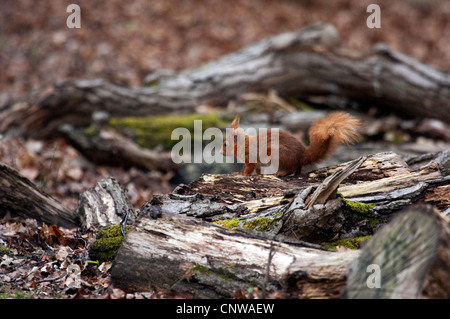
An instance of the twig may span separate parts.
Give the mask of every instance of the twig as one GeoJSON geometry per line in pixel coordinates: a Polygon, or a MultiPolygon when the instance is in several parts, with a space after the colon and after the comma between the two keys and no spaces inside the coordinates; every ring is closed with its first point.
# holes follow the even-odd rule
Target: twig
{"type": "Polygon", "coordinates": [[[262,297],[264,300],[267,296],[267,291],[266,291],[269,279],[270,269],[272,261],[273,258],[277,250],[280,246],[280,242],[278,242],[278,246],[277,244],[276,248],[273,241],[270,241],[270,246],[267,264],[266,267],[265,276],[262,288],[262,297]]]}
{"type": "Polygon", "coordinates": [[[61,279],[65,276],[67,275],[65,274],[63,274],[59,276],[54,278],[49,278],[43,279],[36,281],[37,285],[38,283],[49,282],[56,281],[61,279]]]}

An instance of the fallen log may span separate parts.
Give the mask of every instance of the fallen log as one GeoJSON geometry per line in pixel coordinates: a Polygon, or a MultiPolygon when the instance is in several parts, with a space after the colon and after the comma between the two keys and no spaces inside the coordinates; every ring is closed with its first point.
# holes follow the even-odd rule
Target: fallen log
{"type": "MultiPolygon", "coordinates": [[[[450,153],[447,151],[427,157],[427,163],[413,170],[400,158],[392,153],[375,154],[364,159],[351,175],[345,179],[345,183],[326,183],[326,197],[319,189],[325,185],[323,181],[325,177],[340,173],[351,165],[347,163],[336,166],[311,172],[307,176],[281,178],[269,175],[240,176],[234,175],[204,175],[198,180],[188,185],[179,185],[172,194],[155,195],[151,201],[142,207],[139,213],[145,215],[158,216],[163,213],[184,214],[236,228],[253,229],[312,242],[319,243],[341,238],[370,235],[381,225],[389,219],[391,214],[410,204],[420,201],[430,203],[443,212],[449,210],[448,194],[450,153]],[[320,203],[308,203],[313,197],[314,191],[322,199],[320,203]],[[309,236],[314,233],[315,239],[309,236]],[[336,192],[341,195],[336,197],[336,192]]],[[[76,212],[70,212],[58,202],[40,190],[30,181],[6,165],[2,165],[0,171],[2,175],[1,198],[0,203],[4,210],[28,218],[33,218],[66,227],[79,227],[84,211],[96,212],[97,217],[84,217],[85,221],[101,220],[102,209],[109,208],[102,201],[115,202],[114,198],[108,200],[99,195],[99,199],[81,202],[76,212]]],[[[124,216],[123,209],[110,207],[117,216],[111,220],[117,221],[124,216]]]]}
{"type": "Polygon", "coordinates": [[[159,151],[146,149],[136,144],[131,140],[123,136],[112,130],[100,129],[93,128],[87,129],[76,129],[67,124],[61,127],[60,130],[68,141],[85,156],[96,164],[117,165],[127,167],[136,167],[147,171],[156,170],[164,172],[173,171],[177,170],[181,166],[173,163],[170,152],[159,151]]]}
{"type": "Polygon", "coordinates": [[[254,229],[275,234],[279,234],[310,242],[319,243],[352,237],[372,235],[377,229],[391,218],[393,214],[408,205],[425,200],[443,211],[449,208],[448,195],[436,196],[442,193],[441,189],[450,183],[448,168],[450,150],[427,157],[427,162],[413,169],[400,157],[393,153],[380,153],[364,157],[351,175],[344,180],[337,183],[331,183],[326,179],[351,167],[352,162],[316,170],[301,177],[279,177],[268,175],[241,176],[237,175],[205,175],[190,184],[177,187],[172,194],[155,195],[152,200],[141,208],[141,215],[150,212],[184,214],[236,228],[254,229]],[[321,202],[310,202],[313,197],[322,198],[321,202]]]}
{"type": "Polygon", "coordinates": [[[339,46],[340,40],[336,30],[332,25],[321,24],[306,27],[299,30],[274,36],[202,66],[170,74],[154,74],[148,87],[120,87],[102,80],[71,80],[56,84],[40,92],[28,101],[17,103],[4,107],[0,115],[0,132],[14,129],[35,137],[55,134],[63,124],[69,123],[76,127],[89,127],[94,112],[101,111],[115,117],[154,115],[176,112],[193,113],[196,107],[202,104],[223,106],[249,92],[267,92],[274,89],[280,96],[289,96],[311,102],[341,107],[349,103],[362,107],[371,104],[396,112],[404,116],[438,118],[450,124],[450,75],[432,68],[381,44],[368,54],[356,54],[339,46]]]}
{"type": "Polygon", "coordinates": [[[114,286],[127,291],[171,290],[192,298],[227,298],[234,297],[235,293],[257,287],[267,295],[272,294],[282,297],[337,298],[345,284],[345,276],[347,265],[359,255],[359,251],[349,251],[341,253],[309,248],[262,239],[244,232],[240,232],[196,219],[163,214],[161,218],[155,219],[144,217],[128,232],[115,259],[111,274],[114,286]],[[301,286],[301,291],[293,288],[301,286]]]}
{"type": "MultiPolygon", "coordinates": [[[[329,186],[343,188],[348,197],[361,195],[352,186],[368,183],[359,189],[361,193],[375,203],[371,213],[391,213],[424,197],[434,191],[428,202],[444,205],[445,199],[435,197],[449,185],[449,151],[408,161],[418,166],[414,170],[393,153],[378,154],[334,167],[327,172],[319,170],[302,177],[277,178],[273,176],[225,176],[239,185],[233,189],[240,197],[233,197],[233,190],[226,189],[223,178],[203,178],[204,185],[198,181],[191,186],[181,186],[172,194],[157,196],[139,211],[140,216],[135,225],[127,234],[114,262],[112,276],[114,285],[125,290],[173,290],[187,296],[202,298],[234,297],[256,286],[263,296],[290,298],[337,298],[344,287],[348,298],[354,289],[359,296],[360,287],[352,288],[354,281],[346,285],[347,270],[350,263],[363,253],[359,251],[333,252],[314,245],[348,233],[349,215],[345,215],[340,208],[348,204],[339,197],[333,198],[329,186]],[[232,229],[201,220],[217,220],[216,216],[240,219],[240,224],[257,226],[232,229]],[[312,205],[308,209],[306,203],[320,184],[326,190],[325,203],[312,205]],[[382,193],[390,194],[392,200],[402,201],[394,209],[379,199],[382,193]],[[258,224],[254,222],[272,215],[274,223],[258,224]],[[354,174],[368,177],[362,184],[351,178],[354,174]],[[207,191],[217,190],[213,197],[200,194],[202,187],[207,191]],[[345,179],[346,186],[341,179],[346,169],[354,172],[345,179]],[[249,198],[243,195],[251,193],[250,188],[257,190],[249,198]],[[413,188],[418,181],[427,185],[413,188]],[[272,187],[276,190],[271,193],[263,190],[272,187]],[[182,217],[184,213],[198,218],[182,217]],[[373,188],[369,183],[379,183],[373,188]]],[[[449,234],[448,219],[439,217],[424,218],[420,215],[396,222],[391,230],[400,232],[385,231],[391,224],[379,231],[374,227],[371,231],[382,235],[382,244],[374,237],[377,244],[366,244],[377,248],[371,256],[399,255],[396,246],[419,262],[420,268],[408,270],[409,262],[398,268],[396,263],[374,257],[382,269],[393,269],[397,271],[395,276],[391,274],[387,293],[377,292],[374,297],[448,297],[448,240],[449,234]],[[415,279],[411,283],[402,277],[403,271],[412,271],[415,279]],[[383,247],[385,251],[380,252],[377,247],[383,247]]],[[[30,217],[68,228],[79,222],[79,216],[68,212],[49,196],[44,194],[31,183],[6,165],[2,165],[1,207],[26,218],[30,217]]],[[[126,195],[111,183],[119,194],[109,191],[111,202],[126,195]]],[[[106,194],[106,183],[91,191],[106,194]]],[[[125,206],[113,205],[113,212],[121,214],[125,206]]],[[[97,201],[99,206],[109,210],[111,205],[97,201]]],[[[359,219],[355,225],[362,233],[362,223],[359,219]]],[[[112,223],[118,222],[117,216],[113,216],[112,223]]],[[[361,285],[361,276],[356,283],[361,285]]]]}
{"type": "Polygon", "coordinates": [[[22,176],[15,170],[7,165],[0,163],[0,209],[2,216],[8,212],[15,216],[20,216],[24,218],[33,218],[37,220],[51,225],[54,224],[67,228],[73,228],[79,226],[77,215],[72,212],[51,196],[42,191],[33,183],[28,179],[22,176]]]}
{"type": "Polygon", "coordinates": [[[136,218],[136,212],[130,202],[126,192],[114,178],[107,178],[100,181],[92,188],[80,194],[80,200],[77,207],[74,211],[69,210],[54,198],[40,189],[32,182],[28,179],[22,176],[14,169],[0,162],[0,218],[9,213],[13,216],[19,216],[23,218],[30,218],[50,225],[55,224],[61,227],[70,228],[80,228],[84,231],[95,231],[102,227],[122,223],[124,225],[133,223],[136,218]]]}
{"type": "Polygon", "coordinates": [[[195,219],[165,214],[157,219],[143,217],[127,235],[115,259],[111,273],[114,286],[129,291],[172,291],[189,298],[228,298],[245,295],[241,293],[257,287],[261,297],[297,298],[450,298],[450,275],[448,271],[450,264],[450,220],[428,206],[424,207],[414,207],[399,215],[378,232],[368,241],[363,249],[334,252],[304,246],[302,242],[291,241],[287,243],[276,237],[269,239],[246,232],[232,230],[195,219]]]}

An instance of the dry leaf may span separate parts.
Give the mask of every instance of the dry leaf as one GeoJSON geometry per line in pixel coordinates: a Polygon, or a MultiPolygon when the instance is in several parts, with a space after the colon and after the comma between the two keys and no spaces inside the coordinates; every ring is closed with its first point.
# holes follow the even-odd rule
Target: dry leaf
{"type": "Polygon", "coordinates": [[[39,171],[37,167],[28,167],[20,170],[20,175],[32,181],[33,181],[38,177],[40,172],[39,171]]]}
{"type": "Polygon", "coordinates": [[[52,244],[54,243],[64,245],[68,245],[68,241],[64,236],[62,232],[57,226],[58,225],[51,225],[48,229],[49,237],[48,235],[47,242],[48,244],[52,244]]]}
{"type": "Polygon", "coordinates": [[[75,181],[78,181],[82,179],[83,175],[83,171],[80,167],[74,166],[72,166],[65,170],[65,175],[75,181]]]}
{"type": "Polygon", "coordinates": [[[60,261],[61,261],[65,260],[70,253],[72,253],[72,249],[70,247],[66,246],[61,246],[57,251],[55,255],[55,258],[60,261]]]}
{"type": "Polygon", "coordinates": [[[64,283],[67,287],[72,288],[80,288],[81,286],[81,271],[80,267],[76,264],[72,264],[66,269],[67,275],[66,279],[64,283]]]}

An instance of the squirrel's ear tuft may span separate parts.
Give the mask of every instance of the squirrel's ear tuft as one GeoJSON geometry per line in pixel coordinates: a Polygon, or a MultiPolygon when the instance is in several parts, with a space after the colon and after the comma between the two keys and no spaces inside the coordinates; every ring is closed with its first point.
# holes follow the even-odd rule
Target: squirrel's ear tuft
{"type": "Polygon", "coordinates": [[[232,122],[230,126],[231,128],[235,129],[239,128],[239,117],[237,114],[235,118],[232,122]]]}

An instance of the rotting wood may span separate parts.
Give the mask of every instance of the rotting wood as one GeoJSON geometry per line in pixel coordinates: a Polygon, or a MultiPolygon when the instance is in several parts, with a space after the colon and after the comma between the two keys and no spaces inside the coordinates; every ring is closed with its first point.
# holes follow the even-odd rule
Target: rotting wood
{"type": "Polygon", "coordinates": [[[130,202],[126,192],[119,184],[116,180],[110,177],[100,181],[92,188],[80,194],[80,199],[75,212],[80,221],[80,225],[83,231],[95,231],[102,227],[118,224],[122,222],[132,224],[136,218],[136,214],[134,209],[130,202]]]}
{"type": "Polygon", "coordinates": [[[350,175],[357,169],[361,166],[361,164],[365,161],[367,157],[362,157],[359,159],[355,160],[350,163],[344,168],[334,173],[328,177],[319,185],[311,196],[307,198],[306,203],[306,207],[307,209],[312,207],[312,205],[319,204],[324,204],[330,198],[335,198],[339,185],[350,175]]]}
{"type": "MultiPolygon", "coordinates": [[[[350,183],[352,184],[364,181],[370,181],[395,176],[402,174],[408,174],[411,170],[409,166],[401,156],[393,152],[382,152],[380,153],[372,154],[366,158],[366,159],[354,173],[346,179],[346,183],[350,183]]],[[[321,179],[326,177],[334,173],[347,165],[347,163],[343,163],[335,166],[321,168],[309,173],[309,177],[321,179]]],[[[427,157],[426,163],[428,163],[434,159],[435,155],[427,157]]]]}
{"type": "Polygon", "coordinates": [[[44,192],[28,179],[20,175],[17,171],[5,164],[0,163],[0,207],[3,215],[9,212],[13,215],[20,216],[24,218],[33,218],[39,221],[68,228],[78,227],[79,223],[76,215],[51,196],[44,192]]]}
{"type": "Polygon", "coordinates": [[[423,296],[433,298],[448,298],[450,291],[448,269],[450,261],[450,221],[429,207],[425,211],[419,206],[399,216],[389,223],[367,242],[363,249],[340,252],[334,252],[306,247],[257,236],[242,231],[225,228],[197,219],[164,214],[159,218],[142,217],[128,233],[115,259],[112,270],[112,281],[114,286],[129,291],[163,290],[177,292],[192,298],[232,298],[236,291],[246,291],[251,288],[265,289],[265,296],[283,298],[416,298],[423,296]],[[366,267],[373,264],[379,265],[381,270],[381,287],[369,288],[377,284],[366,267]]]}
{"type": "Polygon", "coordinates": [[[345,274],[348,264],[360,254],[357,250],[339,253],[274,242],[271,247],[271,241],[251,236],[247,233],[229,229],[195,219],[164,214],[161,218],[153,219],[144,217],[139,220],[133,229],[128,232],[116,257],[112,270],[112,280],[114,285],[127,291],[166,290],[181,292],[195,298],[232,298],[236,290],[246,290],[253,287],[266,288],[268,294],[281,293],[283,297],[290,297],[289,289],[283,290],[291,284],[293,276],[299,281],[303,280],[311,284],[302,291],[303,297],[337,297],[345,284],[345,274]],[[269,275],[265,270],[270,253],[272,255],[269,275]],[[334,282],[333,286],[327,283],[334,282]]]}
{"type": "MultiPolygon", "coordinates": [[[[313,244],[362,232],[361,223],[348,228],[349,220],[342,210],[349,200],[338,197],[305,209],[305,201],[322,181],[313,171],[309,176],[284,178],[261,176],[226,176],[230,181],[237,181],[249,189],[260,187],[251,197],[242,196],[233,201],[233,191],[227,190],[220,176],[203,178],[207,190],[220,186],[214,197],[201,194],[202,184],[197,182],[190,191],[188,184],[177,189],[185,194],[177,193],[155,196],[153,200],[139,211],[140,215],[134,227],[128,232],[116,258],[113,270],[113,283],[126,290],[171,289],[198,298],[232,297],[234,292],[254,287],[264,288],[268,296],[319,298],[337,298],[346,285],[345,278],[349,263],[360,255],[359,251],[339,253],[314,248],[313,244]],[[243,225],[268,216],[276,219],[272,229],[266,232],[252,232],[226,228],[202,220],[217,220],[217,215],[240,219],[243,225]],[[262,190],[267,188],[267,181],[285,187],[268,197],[262,190]],[[270,274],[266,272],[268,259],[276,249],[270,263],[270,274]],[[198,217],[194,218],[183,217],[183,214],[198,217]],[[211,216],[211,207],[217,214],[211,216]],[[303,245],[306,240],[311,246],[303,245]]],[[[402,203],[392,208],[372,199],[366,201],[375,205],[371,210],[371,214],[390,213],[423,198],[434,189],[444,189],[449,183],[449,150],[427,157],[427,162],[412,169],[400,161],[392,153],[377,154],[367,157],[354,174],[368,166],[379,168],[374,181],[369,180],[362,183],[378,182],[376,176],[384,176],[382,168],[397,170],[405,165],[401,175],[383,177],[387,194],[396,194],[392,201],[402,203]],[[374,157],[379,164],[374,165],[374,157]]],[[[4,191],[2,205],[26,218],[30,217],[68,227],[64,219],[79,218],[65,211],[52,213],[46,208],[49,203],[58,206],[54,200],[41,193],[33,184],[13,170],[3,165],[2,191],[4,191]],[[35,214],[32,207],[38,204],[46,214],[35,214]],[[9,193],[12,184],[18,187],[19,193],[9,193]]],[[[437,297],[446,296],[448,279],[441,262],[434,264],[428,261],[425,268],[434,270],[427,275],[419,294],[407,295],[437,297]]],[[[434,254],[447,263],[448,243],[444,240],[448,235],[448,226],[445,231],[427,226],[436,223],[417,219],[414,225],[420,225],[424,232],[437,234],[440,247],[434,254]]],[[[365,196],[374,195],[368,188],[360,187],[365,196]]],[[[341,187],[352,187],[359,185],[349,177],[350,183],[341,187]]],[[[352,163],[343,163],[341,169],[352,163]]],[[[393,237],[387,233],[386,238],[393,237]]]]}
{"type": "Polygon", "coordinates": [[[438,298],[448,299],[450,295],[450,228],[450,219],[435,211],[432,207],[428,206],[414,206],[401,213],[392,221],[376,233],[363,249],[359,257],[349,267],[347,283],[343,296],[350,298],[438,298]]]}
{"type": "MultiPolygon", "coordinates": [[[[236,227],[268,231],[269,233],[293,236],[298,239],[319,242],[357,234],[366,235],[372,232],[393,213],[410,204],[422,200],[437,204],[438,209],[445,211],[449,209],[449,202],[444,197],[440,200],[430,195],[435,188],[437,195],[449,184],[448,156],[449,150],[428,158],[429,163],[412,170],[392,153],[376,154],[367,158],[356,171],[339,186],[338,191],[345,199],[338,198],[329,200],[323,205],[313,205],[308,209],[302,206],[315,188],[321,184],[321,177],[327,176],[322,169],[320,174],[314,171],[307,176],[299,177],[280,177],[259,175],[249,176],[223,175],[206,175],[191,184],[178,187],[172,194],[158,195],[140,210],[141,214],[159,215],[163,213],[182,214],[204,219],[208,221],[232,220],[236,227]],[[350,203],[364,206],[367,211],[356,220],[343,216],[341,207],[351,208],[350,203]],[[359,183],[350,177],[355,175],[375,178],[359,183]],[[311,222],[299,221],[299,216],[307,216],[311,222]],[[303,235],[312,233],[317,237],[313,239],[303,235]],[[321,223],[313,222],[314,217],[321,223]],[[397,177],[393,172],[401,172],[397,177]],[[332,210],[340,211],[333,215],[332,210]],[[313,224],[316,231],[310,230],[313,224]],[[326,212],[326,217],[320,215],[326,212]]],[[[2,166],[3,182],[1,189],[4,193],[2,200],[3,207],[13,213],[68,227],[79,227],[79,215],[68,211],[56,201],[41,192],[34,184],[6,166],[2,166]],[[10,185],[15,185],[13,191],[10,185]],[[16,198],[25,198],[20,201],[16,198]]],[[[340,168],[335,167],[329,170],[336,172],[340,168]]],[[[341,169],[350,163],[343,163],[341,169]]]]}
{"type": "MultiPolygon", "coordinates": [[[[333,198],[333,188],[327,196],[328,200],[321,204],[307,205],[315,190],[320,194],[318,188],[326,177],[344,171],[352,162],[346,163],[330,168],[317,170],[301,177],[282,177],[259,175],[246,176],[232,175],[205,175],[188,185],[180,185],[172,194],[156,195],[146,208],[141,209],[142,214],[153,211],[174,214],[183,214],[239,228],[247,228],[263,230],[275,234],[280,234],[301,240],[317,243],[325,242],[342,238],[371,235],[397,211],[408,205],[420,200],[435,187],[449,184],[450,179],[446,174],[445,165],[445,152],[430,157],[427,164],[413,170],[395,153],[381,153],[367,156],[356,170],[336,187],[339,196],[333,198]]],[[[449,205],[442,201],[439,208],[445,210],[449,205]]]]}

